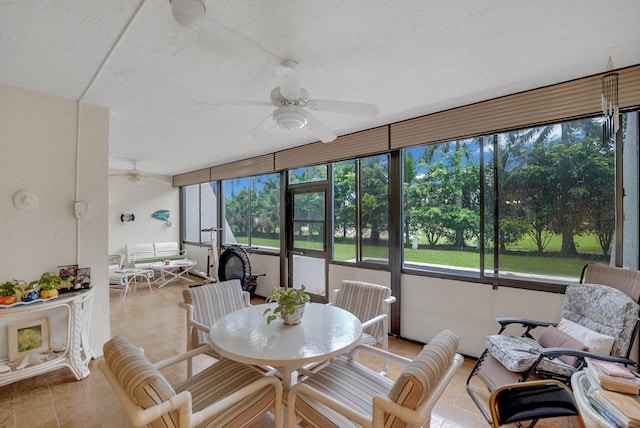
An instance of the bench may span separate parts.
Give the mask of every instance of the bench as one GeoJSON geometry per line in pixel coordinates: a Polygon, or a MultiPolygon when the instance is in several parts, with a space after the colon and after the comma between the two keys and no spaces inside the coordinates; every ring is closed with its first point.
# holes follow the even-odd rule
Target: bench
{"type": "Polygon", "coordinates": [[[127,258],[129,265],[139,269],[144,269],[149,268],[151,264],[168,260],[183,260],[187,258],[186,250],[181,250],[176,242],[165,242],[161,243],[126,244],[127,258]]]}

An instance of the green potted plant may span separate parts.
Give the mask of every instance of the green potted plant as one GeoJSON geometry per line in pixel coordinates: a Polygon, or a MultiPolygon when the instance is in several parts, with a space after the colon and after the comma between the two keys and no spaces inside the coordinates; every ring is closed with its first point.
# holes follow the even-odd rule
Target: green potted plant
{"type": "Polygon", "coordinates": [[[14,279],[0,284],[0,304],[5,305],[10,305],[15,303],[19,300],[16,296],[21,294],[23,289],[22,287],[26,285],[26,282],[21,280],[16,280],[14,279]]]}
{"type": "Polygon", "coordinates": [[[38,287],[40,296],[41,299],[46,299],[58,296],[58,290],[63,282],[62,278],[56,274],[51,272],[46,272],[41,275],[40,279],[30,282],[28,286],[33,288],[38,287]]]}
{"type": "Polygon", "coordinates": [[[272,321],[279,317],[282,319],[285,324],[300,324],[304,308],[306,303],[310,302],[310,297],[306,292],[303,284],[300,289],[279,287],[271,289],[266,300],[267,305],[274,302],[278,305],[275,308],[269,307],[264,311],[263,316],[268,314],[267,321],[268,325],[272,321]]]}

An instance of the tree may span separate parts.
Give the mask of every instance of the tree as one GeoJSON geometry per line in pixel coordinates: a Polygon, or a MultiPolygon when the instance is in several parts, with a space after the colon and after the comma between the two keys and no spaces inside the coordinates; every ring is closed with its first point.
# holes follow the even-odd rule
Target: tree
{"type": "Polygon", "coordinates": [[[360,200],[361,212],[361,233],[363,237],[366,229],[370,230],[370,238],[372,243],[378,243],[380,239],[380,231],[388,231],[388,163],[386,155],[369,157],[361,160],[361,196],[360,200]]]}
{"type": "Polygon", "coordinates": [[[421,165],[426,166],[426,171],[407,192],[414,206],[409,208],[411,221],[423,231],[430,245],[435,245],[440,239],[445,238],[457,248],[465,248],[466,240],[477,235],[479,228],[479,170],[478,161],[471,158],[471,147],[478,148],[477,140],[459,140],[450,143],[431,146],[425,150],[421,165]]]}
{"type": "Polygon", "coordinates": [[[347,161],[334,164],[333,170],[334,178],[334,227],[340,230],[343,238],[346,238],[348,231],[355,228],[356,204],[356,188],[355,161],[347,161]]]}
{"type": "Polygon", "coordinates": [[[417,168],[416,161],[411,151],[405,151],[403,158],[403,178],[404,210],[404,225],[405,245],[408,246],[411,244],[411,236],[414,231],[412,228],[412,211],[411,207],[415,206],[416,200],[414,200],[414,194],[416,193],[411,191],[412,187],[415,182],[417,174],[417,168]]]}
{"type": "Polygon", "coordinates": [[[279,179],[277,174],[271,174],[266,176],[254,177],[251,182],[252,186],[251,215],[253,219],[252,226],[255,231],[264,234],[272,234],[278,232],[280,225],[280,199],[279,179]]]}

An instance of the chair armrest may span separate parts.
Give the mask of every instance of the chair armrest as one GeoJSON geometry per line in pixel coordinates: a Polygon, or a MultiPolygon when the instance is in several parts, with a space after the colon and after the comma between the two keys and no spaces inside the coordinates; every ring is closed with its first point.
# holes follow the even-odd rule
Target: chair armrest
{"type": "Polygon", "coordinates": [[[394,303],[395,301],[396,303],[396,298],[395,296],[391,296],[388,298],[384,299],[385,303],[390,304],[394,303]]]}
{"type": "Polygon", "coordinates": [[[612,356],[604,356],[585,351],[569,348],[553,347],[551,348],[542,348],[540,351],[540,356],[536,364],[540,362],[541,359],[545,357],[550,358],[555,358],[561,356],[570,356],[579,358],[581,361],[577,369],[582,368],[585,364],[584,358],[588,358],[620,363],[638,368],[639,363],[633,360],[627,358],[612,356]]]}
{"type": "Polygon", "coordinates": [[[251,296],[250,298],[250,294],[248,291],[244,291],[243,289],[243,294],[242,296],[244,301],[247,307],[248,306],[252,306],[250,302],[251,296]]]}
{"type": "Polygon", "coordinates": [[[364,322],[362,325],[363,330],[366,328],[376,324],[380,322],[383,322],[386,317],[387,319],[387,314],[381,314],[364,322]]]}
{"type": "Polygon", "coordinates": [[[160,370],[180,362],[194,357],[201,354],[206,353],[211,351],[211,347],[207,344],[206,345],[202,345],[189,351],[182,353],[158,362],[153,364],[156,369],[160,370]]]}
{"type": "Polygon", "coordinates": [[[499,317],[495,319],[503,328],[510,324],[520,324],[525,327],[535,328],[536,327],[545,327],[551,325],[556,326],[557,323],[546,322],[527,319],[523,318],[509,317],[499,317]]]}
{"type": "Polygon", "coordinates": [[[519,324],[525,329],[521,334],[522,337],[534,338],[528,333],[537,327],[545,327],[551,325],[556,326],[557,323],[546,322],[527,319],[523,318],[507,317],[499,317],[495,319],[499,323],[501,327],[498,333],[499,335],[505,330],[508,325],[513,324],[519,324]]]}
{"type": "Polygon", "coordinates": [[[400,364],[402,365],[406,365],[412,362],[412,360],[390,352],[381,349],[366,345],[357,345],[348,353],[348,357],[353,360],[357,362],[357,354],[360,352],[364,352],[375,355],[400,364]]]}

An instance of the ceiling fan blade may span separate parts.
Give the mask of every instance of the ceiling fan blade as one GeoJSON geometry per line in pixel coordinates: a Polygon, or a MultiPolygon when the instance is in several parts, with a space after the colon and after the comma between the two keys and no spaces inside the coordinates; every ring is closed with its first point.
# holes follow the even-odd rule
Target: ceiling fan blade
{"type": "Polygon", "coordinates": [[[322,142],[327,143],[334,141],[338,136],[312,114],[306,111],[302,110],[302,112],[306,118],[307,122],[305,126],[309,131],[319,138],[322,142]]]}
{"type": "Polygon", "coordinates": [[[282,96],[288,100],[297,100],[300,96],[300,77],[298,72],[295,68],[297,62],[290,60],[284,60],[280,66],[276,66],[276,73],[278,77],[280,92],[282,96]]]}
{"type": "Polygon", "coordinates": [[[169,186],[171,183],[167,181],[152,177],[148,176],[144,179],[147,180],[152,181],[157,183],[169,186]]]}
{"type": "Polygon", "coordinates": [[[373,117],[378,116],[378,109],[376,105],[362,103],[326,100],[309,100],[306,105],[309,109],[319,111],[337,112],[339,113],[352,114],[373,117]]]}
{"type": "Polygon", "coordinates": [[[266,130],[273,126],[272,113],[270,113],[256,125],[252,128],[246,136],[247,139],[251,139],[256,137],[266,130]]]}
{"type": "Polygon", "coordinates": [[[262,106],[273,106],[272,102],[267,101],[241,100],[230,100],[232,101],[209,102],[199,102],[195,105],[206,107],[211,106],[245,106],[249,105],[251,106],[255,105],[262,106]]]}

